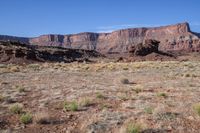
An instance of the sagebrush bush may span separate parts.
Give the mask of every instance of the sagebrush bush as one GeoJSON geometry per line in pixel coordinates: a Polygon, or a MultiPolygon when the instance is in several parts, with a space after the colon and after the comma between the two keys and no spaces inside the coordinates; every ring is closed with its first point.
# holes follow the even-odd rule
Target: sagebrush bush
{"type": "Polygon", "coordinates": [[[32,122],[32,115],[29,113],[25,113],[27,114],[22,114],[22,116],[20,118],[20,122],[24,124],[28,124],[32,122]]]}
{"type": "Polygon", "coordinates": [[[162,97],[166,98],[167,96],[167,94],[163,92],[157,94],[158,97],[162,97]]]}
{"type": "Polygon", "coordinates": [[[64,111],[78,111],[78,103],[75,101],[74,101],[70,103],[66,102],[64,104],[64,111]]]}

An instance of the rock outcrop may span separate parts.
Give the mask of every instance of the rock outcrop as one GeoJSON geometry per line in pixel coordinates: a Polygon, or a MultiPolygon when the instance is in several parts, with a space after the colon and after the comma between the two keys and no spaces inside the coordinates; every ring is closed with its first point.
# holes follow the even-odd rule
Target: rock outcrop
{"type": "Polygon", "coordinates": [[[157,53],[160,51],[158,50],[159,44],[161,42],[154,40],[152,40],[148,39],[150,40],[145,40],[144,43],[140,43],[131,47],[129,52],[131,55],[138,56],[145,56],[152,53],[157,53]]]}
{"type": "MultiPolygon", "coordinates": [[[[188,23],[179,23],[179,24],[154,28],[133,28],[115,31],[111,33],[84,33],[69,35],[44,35],[37,37],[28,39],[28,43],[33,45],[50,46],[59,46],[67,48],[84,49],[91,50],[95,50],[102,53],[127,53],[131,46],[137,45],[147,39],[151,39],[160,41],[159,50],[166,51],[182,51],[180,50],[189,51],[200,51],[200,38],[198,33],[191,32],[190,28],[188,23]]],[[[21,39],[14,37],[9,40],[17,39],[21,42],[21,39]]],[[[6,37],[7,41],[10,38],[6,37]]],[[[23,43],[24,42],[24,38],[22,38],[23,43]]],[[[0,35],[0,41],[2,38],[0,35]]],[[[27,38],[25,40],[27,43],[27,38]]]]}
{"type": "Polygon", "coordinates": [[[41,62],[68,62],[79,61],[77,62],[89,61],[90,58],[97,57],[101,57],[101,54],[98,53],[94,51],[89,50],[71,49],[54,47],[40,46],[36,46],[28,45],[17,42],[4,41],[0,41],[0,63],[16,63],[20,64],[24,63],[41,62]]]}

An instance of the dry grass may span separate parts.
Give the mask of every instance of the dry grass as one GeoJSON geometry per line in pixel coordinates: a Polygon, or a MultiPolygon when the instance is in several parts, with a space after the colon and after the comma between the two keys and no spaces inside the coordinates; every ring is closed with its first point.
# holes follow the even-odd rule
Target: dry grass
{"type": "MultiPolygon", "coordinates": [[[[49,123],[49,116],[44,112],[39,112],[33,116],[33,120],[36,124],[28,126],[24,129],[18,130],[24,133],[26,129],[30,131],[34,129],[38,132],[48,132],[49,130],[53,132],[62,132],[65,127],[70,127],[71,132],[82,132],[88,129],[91,125],[95,132],[100,132],[105,129],[103,132],[109,131],[114,132],[124,124],[125,131],[130,132],[138,132],[139,127],[136,123],[143,123],[141,125],[147,125],[148,129],[155,131],[162,129],[173,132],[198,132],[200,122],[198,116],[200,116],[200,106],[198,104],[193,107],[190,106],[200,101],[199,94],[200,62],[170,62],[144,62],[122,63],[81,63],[70,63],[66,64],[62,63],[52,64],[51,63],[39,64],[39,69],[35,69],[34,67],[20,66],[20,73],[0,73],[0,83],[7,82],[9,84],[0,84],[0,94],[14,100],[10,102],[3,102],[1,109],[2,116],[8,112],[7,108],[11,103],[19,101],[26,107],[25,109],[33,112],[42,108],[48,108],[49,114],[57,119],[64,121],[55,126],[43,126],[38,124],[49,123]],[[16,85],[24,85],[28,90],[26,95],[17,93],[15,89],[10,88],[16,85]],[[70,102],[60,105],[57,103],[61,103],[65,99],[70,102]],[[135,122],[124,123],[131,118],[135,122]],[[125,84],[119,80],[123,78],[126,79],[125,84]],[[130,83],[129,81],[133,81],[138,84],[130,83]],[[74,98],[77,100],[73,102],[74,98]],[[43,128],[37,128],[41,126],[43,128]]],[[[13,122],[12,126],[19,125],[18,115],[9,114],[15,117],[11,119],[5,115],[8,120],[13,122]],[[18,120],[11,120],[16,118],[18,120]]],[[[11,65],[5,68],[0,68],[0,72],[10,68],[11,65]]],[[[22,111],[18,111],[18,106],[13,112],[21,114],[22,111]]],[[[23,92],[23,90],[18,92],[23,92]]]]}
{"type": "Polygon", "coordinates": [[[10,68],[10,72],[20,72],[20,70],[18,66],[11,66],[10,68]]]}
{"type": "Polygon", "coordinates": [[[48,113],[49,112],[37,112],[34,116],[34,121],[38,124],[49,124],[50,122],[50,117],[48,113]]]}
{"type": "Polygon", "coordinates": [[[87,107],[93,104],[93,103],[92,99],[88,98],[83,98],[82,100],[81,98],[80,105],[80,106],[87,107]]]}
{"type": "Polygon", "coordinates": [[[197,104],[196,103],[193,107],[194,112],[195,111],[198,116],[200,116],[200,103],[197,104]]]}
{"type": "Polygon", "coordinates": [[[23,106],[20,104],[15,104],[11,106],[10,105],[9,109],[11,113],[17,114],[21,114],[23,111],[23,106]]]}

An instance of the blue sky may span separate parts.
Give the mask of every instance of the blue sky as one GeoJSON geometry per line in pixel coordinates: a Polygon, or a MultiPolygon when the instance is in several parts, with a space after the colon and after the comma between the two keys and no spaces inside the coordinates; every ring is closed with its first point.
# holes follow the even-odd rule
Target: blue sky
{"type": "Polygon", "coordinates": [[[0,11],[0,34],[30,37],[39,36],[39,35],[52,33],[57,34],[64,34],[84,32],[108,32],[119,29],[123,28],[138,27],[144,27],[164,25],[173,24],[186,21],[189,22],[193,31],[200,32],[200,17],[199,10],[200,0],[1,0],[0,3],[1,6],[0,11]]]}

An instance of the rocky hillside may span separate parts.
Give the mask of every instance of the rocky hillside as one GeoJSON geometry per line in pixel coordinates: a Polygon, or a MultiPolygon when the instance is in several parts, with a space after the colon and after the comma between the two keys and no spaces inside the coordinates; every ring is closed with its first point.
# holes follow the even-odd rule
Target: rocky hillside
{"type": "MultiPolygon", "coordinates": [[[[69,35],[44,35],[37,37],[28,39],[28,43],[35,45],[35,44],[45,46],[59,46],[69,48],[84,49],[91,50],[95,50],[102,53],[127,53],[131,47],[139,43],[143,43],[147,39],[152,39],[157,40],[161,42],[158,50],[167,51],[172,51],[176,50],[177,51],[181,50],[190,51],[200,51],[200,38],[198,33],[191,32],[190,28],[188,23],[180,23],[178,24],[172,25],[153,28],[133,28],[115,31],[111,33],[84,33],[69,35]]],[[[7,37],[6,39],[14,40],[18,40],[24,42],[24,39],[25,38],[7,37]]],[[[5,37],[0,36],[0,40],[1,39],[5,40],[5,37]]],[[[27,38],[25,40],[27,43],[27,38]]]]}
{"type": "Polygon", "coordinates": [[[94,51],[87,50],[71,49],[54,47],[50,47],[36,46],[28,45],[17,42],[4,41],[0,41],[0,63],[15,63],[19,64],[37,62],[68,62],[79,61],[77,62],[89,61],[89,58],[95,57],[99,57],[102,56],[98,53],[94,51]]]}

